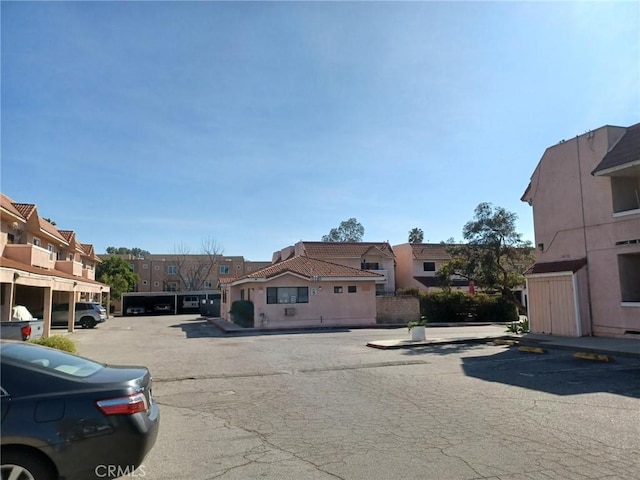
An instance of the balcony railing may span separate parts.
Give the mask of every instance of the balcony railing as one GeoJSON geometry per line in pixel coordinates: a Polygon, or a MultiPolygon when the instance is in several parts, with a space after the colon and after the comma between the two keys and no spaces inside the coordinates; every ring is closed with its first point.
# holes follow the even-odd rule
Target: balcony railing
{"type": "Polygon", "coordinates": [[[82,263],[69,260],[58,260],[55,264],[55,269],[65,273],[80,277],[82,276],[82,263]]]}
{"type": "Polygon", "coordinates": [[[55,268],[56,261],[55,258],[55,254],[46,249],[30,244],[7,244],[4,249],[3,256],[9,259],[25,264],[50,270],[55,268]]]}
{"type": "Polygon", "coordinates": [[[384,275],[384,278],[376,278],[375,282],[379,284],[382,284],[387,283],[388,279],[388,270],[383,270],[380,269],[376,270],[367,270],[369,271],[383,275],[384,275]]]}
{"type": "Polygon", "coordinates": [[[82,277],[83,277],[90,280],[95,280],[95,270],[93,269],[83,268],[82,271],[82,277]]]}

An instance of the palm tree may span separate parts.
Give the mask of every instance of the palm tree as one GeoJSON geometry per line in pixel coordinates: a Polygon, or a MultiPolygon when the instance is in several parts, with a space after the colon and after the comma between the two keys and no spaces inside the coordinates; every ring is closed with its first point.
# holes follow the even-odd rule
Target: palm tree
{"type": "Polygon", "coordinates": [[[422,229],[416,227],[416,228],[411,229],[409,232],[409,236],[408,241],[411,243],[422,243],[424,238],[424,233],[422,229]]]}

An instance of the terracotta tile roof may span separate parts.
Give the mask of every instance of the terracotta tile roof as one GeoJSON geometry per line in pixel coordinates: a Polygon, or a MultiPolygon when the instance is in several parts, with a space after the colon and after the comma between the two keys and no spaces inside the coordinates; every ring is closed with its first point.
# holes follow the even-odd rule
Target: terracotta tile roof
{"type": "Polygon", "coordinates": [[[95,253],[94,246],[91,244],[80,244],[86,255],[90,257],[94,260],[96,260],[100,262],[102,261],[95,253]]]}
{"type": "Polygon", "coordinates": [[[451,258],[450,254],[445,250],[448,245],[444,244],[427,244],[422,243],[418,244],[411,244],[413,256],[414,259],[419,260],[450,260],[451,258]]]}
{"type": "Polygon", "coordinates": [[[360,258],[372,252],[391,258],[395,257],[393,250],[388,242],[309,242],[303,241],[302,243],[306,255],[310,257],[351,257],[360,258]]]}
{"type": "Polygon", "coordinates": [[[335,278],[368,278],[373,279],[383,277],[383,275],[371,272],[312,258],[307,256],[298,255],[286,260],[282,261],[241,277],[240,279],[248,278],[257,279],[268,279],[286,273],[293,273],[311,279],[312,277],[335,278]]]}
{"type": "Polygon", "coordinates": [[[58,230],[61,235],[63,236],[66,241],[70,243],[75,234],[75,232],[68,230],[58,230]]]}
{"type": "Polygon", "coordinates": [[[87,254],[84,249],[82,245],[78,242],[74,231],[68,230],[58,230],[61,234],[70,245],[75,245],[75,250],[81,254],[85,255],[87,254]]]}
{"type": "Polygon", "coordinates": [[[580,259],[570,260],[541,263],[537,263],[530,267],[525,272],[526,275],[535,274],[549,273],[570,272],[575,273],[587,264],[587,258],[582,258],[580,259]]]}
{"type": "Polygon", "coordinates": [[[611,168],[623,166],[635,162],[640,163],[640,122],[627,128],[625,132],[615,145],[608,152],[600,163],[591,173],[595,174],[611,168]]]}
{"type": "Polygon", "coordinates": [[[92,280],[82,277],[75,276],[55,269],[49,270],[25,264],[1,256],[0,261],[0,266],[3,268],[8,268],[45,276],[53,277],[57,277],[74,280],[80,283],[86,283],[96,285],[104,286],[108,288],[108,286],[98,281],[92,280]]]}
{"type": "Polygon", "coordinates": [[[10,198],[4,194],[0,194],[0,206],[7,211],[12,214],[25,220],[26,220],[22,214],[14,205],[15,202],[10,198]]]}
{"type": "Polygon", "coordinates": [[[67,242],[65,238],[55,226],[42,218],[38,217],[39,225],[42,230],[57,238],[62,241],[66,243],[67,242]]]}
{"type": "Polygon", "coordinates": [[[13,206],[17,209],[21,216],[27,220],[34,211],[36,210],[36,206],[33,204],[13,203],[13,206]]]}

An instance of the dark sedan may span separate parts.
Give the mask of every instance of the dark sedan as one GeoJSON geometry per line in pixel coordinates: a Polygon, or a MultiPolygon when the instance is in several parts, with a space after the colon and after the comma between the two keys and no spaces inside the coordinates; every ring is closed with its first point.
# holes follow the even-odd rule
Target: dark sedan
{"type": "Polygon", "coordinates": [[[1,422],[1,479],[52,480],[59,477],[68,480],[80,480],[112,478],[133,474],[155,443],[159,426],[159,409],[152,396],[152,383],[149,371],[144,367],[106,365],[60,351],[28,343],[4,341],[0,343],[1,422]]]}

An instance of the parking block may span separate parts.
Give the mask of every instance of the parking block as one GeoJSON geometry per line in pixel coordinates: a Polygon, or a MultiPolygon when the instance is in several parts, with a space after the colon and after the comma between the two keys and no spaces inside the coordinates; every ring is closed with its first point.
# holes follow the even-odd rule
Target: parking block
{"type": "Polygon", "coordinates": [[[518,347],[518,351],[533,353],[547,353],[547,350],[543,348],[539,347],[523,346],[518,347]]]}
{"type": "Polygon", "coordinates": [[[614,357],[607,355],[583,352],[576,352],[573,356],[577,358],[595,361],[607,362],[611,362],[615,361],[614,357]]]}

